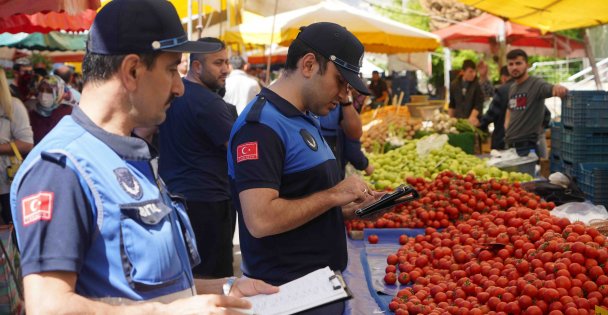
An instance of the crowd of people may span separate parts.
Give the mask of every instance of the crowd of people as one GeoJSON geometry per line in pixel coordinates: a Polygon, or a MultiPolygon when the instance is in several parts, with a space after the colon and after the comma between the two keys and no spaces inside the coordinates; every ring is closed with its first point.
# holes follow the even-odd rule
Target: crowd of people
{"type": "MultiPolygon", "coordinates": [[[[252,306],[241,297],[278,292],[278,286],[326,266],[343,271],[348,259],[343,221],[353,217],[355,210],[381,198],[382,193],[373,191],[359,176],[346,176],[346,163],[371,175],[374,169],[361,150],[362,127],[359,114],[370,94],[372,107],[381,105],[389,95],[386,83],[376,71],[369,86],[358,76],[364,47],[352,33],[338,24],[322,22],[303,27],[289,48],[284,73],[268,87],[249,74],[245,59],[231,55],[222,40],[208,37],[189,42],[171,2],[150,0],[113,0],[99,11],[91,28],[83,64],[82,88],[70,67],[60,66],[48,74],[23,60],[15,62],[13,83],[0,71],[0,157],[0,170],[6,170],[15,146],[26,158],[11,183],[7,176],[0,176],[0,197],[3,221],[15,223],[21,259],[27,313],[86,313],[93,309],[102,313],[151,314],[238,314],[238,310],[252,306]],[[238,221],[244,277],[233,277],[232,238],[238,221]]],[[[521,50],[510,51],[502,87],[488,87],[487,66],[465,61],[461,74],[451,85],[450,114],[484,127],[492,122],[506,129],[496,128],[496,147],[513,147],[519,152],[537,148],[546,112],[542,100],[550,95],[563,96],[566,89],[527,75],[527,55],[521,50]],[[483,115],[482,103],[493,93],[490,110],[483,115]]],[[[336,302],[301,314],[343,314],[345,302],[336,302]]]]}
{"type": "Polygon", "coordinates": [[[558,84],[554,85],[546,82],[542,79],[528,74],[528,56],[524,50],[514,49],[507,53],[507,65],[500,68],[500,84],[495,88],[490,85],[487,76],[487,65],[482,61],[477,65],[471,60],[464,60],[459,76],[450,84],[450,92],[449,113],[451,117],[467,119],[475,126],[487,131],[489,124],[494,124],[491,142],[491,149],[502,150],[512,148],[521,156],[525,156],[532,152],[543,159],[548,157],[545,133],[551,120],[551,113],[544,103],[545,99],[553,96],[564,97],[567,92],[566,88],[558,84]],[[487,112],[483,112],[484,100],[492,99],[487,112]],[[476,75],[479,70],[479,79],[476,75]]]}
{"type": "MultiPolygon", "coordinates": [[[[100,10],[90,30],[83,66],[83,88],[74,85],[70,69],[62,66],[47,74],[34,73],[27,63],[16,63],[13,90],[20,93],[2,100],[2,108],[8,124],[2,124],[2,140],[15,143],[26,157],[9,187],[8,181],[3,184],[2,214],[12,214],[19,246],[27,313],[98,312],[197,314],[235,314],[251,305],[240,297],[278,292],[278,286],[325,266],[344,271],[347,259],[343,220],[352,217],[355,210],[380,198],[381,194],[373,191],[358,176],[346,176],[344,169],[347,160],[371,174],[373,169],[360,149],[361,123],[358,115],[369,90],[358,74],[364,45],[345,28],[333,23],[316,23],[303,28],[289,49],[285,72],[267,88],[247,73],[247,63],[239,56],[229,56],[226,46],[216,38],[203,38],[193,42],[187,40],[172,3],[152,0],[114,0],[100,10]],[[232,238],[238,216],[244,277],[233,278],[232,238]]],[[[313,310],[309,314],[340,314],[344,309],[344,301],[313,310]]],[[[11,155],[10,145],[0,143],[0,154],[11,155]]],[[[10,95],[11,85],[4,80],[3,96],[10,95]]]]}

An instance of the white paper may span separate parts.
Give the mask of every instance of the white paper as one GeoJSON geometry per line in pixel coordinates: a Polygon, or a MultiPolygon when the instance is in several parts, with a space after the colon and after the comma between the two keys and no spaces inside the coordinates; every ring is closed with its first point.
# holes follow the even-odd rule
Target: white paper
{"type": "Polygon", "coordinates": [[[347,297],[347,293],[338,279],[330,280],[335,274],[329,267],[325,267],[300,278],[280,286],[279,292],[271,295],[259,295],[245,298],[252,303],[253,314],[262,315],[287,315],[292,314],[347,297]],[[339,285],[340,289],[333,288],[339,285]]]}

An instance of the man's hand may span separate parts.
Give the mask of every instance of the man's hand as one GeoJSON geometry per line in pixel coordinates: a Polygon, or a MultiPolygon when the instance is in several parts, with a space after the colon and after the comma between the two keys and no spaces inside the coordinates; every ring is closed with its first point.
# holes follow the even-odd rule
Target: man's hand
{"type": "Polygon", "coordinates": [[[229,294],[230,296],[239,297],[248,296],[252,296],[260,294],[271,294],[276,293],[280,290],[278,287],[266,283],[260,280],[252,279],[243,276],[235,281],[233,286],[229,294]]]}
{"type": "MultiPolygon", "coordinates": [[[[367,196],[365,201],[358,203],[353,202],[346,205],[342,207],[342,211],[344,219],[347,220],[354,219],[356,216],[354,212],[358,209],[364,208],[369,205],[378,200],[387,193],[386,192],[370,191],[370,194],[367,196]]],[[[373,220],[383,214],[385,212],[379,212],[378,216],[374,216],[366,219],[373,220]]]]}
{"type": "Polygon", "coordinates": [[[365,201],[372,193],[365,182],[361,178],[357,176],[350,176],[345,179],[332,188],[330,189],[335,198],[337,198],[337,203],[339,206],[343,206],[353,202],[357,203],[361,203],[365,201]]]}
{"type": "Polygon", "coordinates": [[[478,127],[479,127],[480,123],[477,117],[472,116],[468,118],[468,120],[473,126],[478,127]]]}
{"type": "Polygon", "coordinates": [[[568,90],[567,88],[561,85],[556,84],[556,85],[553,86],[553,90],[552,92],[553,96],[556,96],[562,98],[567,95],[568,90]]]}
{"type": "Polygon", "coordinates": [[[214,314],[237,315],[243,314],[237,310],[240,309],[251,309],[251,304],[247,301],[233,296],[215,295],[207,294],[209,295],[199,295],[175,301],[169,304],[161,304],[159,308],[159,314],[194,314],[209,315],[214,314]]]}
{"type": "Polygon", "coordinates": [[[364,171],[367,176],[371,176],[373,173],[375,169],[375,168],[372,164],[368,164],[367,169],[366,167],[364,171]]]}

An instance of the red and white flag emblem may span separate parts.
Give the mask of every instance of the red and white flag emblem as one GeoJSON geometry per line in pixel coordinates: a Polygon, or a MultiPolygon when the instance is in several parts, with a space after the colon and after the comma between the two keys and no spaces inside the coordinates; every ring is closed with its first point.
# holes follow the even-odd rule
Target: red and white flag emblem
{"type": "Polygon", "coordinates": [[[258,158],[258,151],[257,142],[249,142],[238,145],[236,150],[237,156],[237,163],[248,160],[257,160],[258,158]]]}
{"type": "Polygon", "coordinates": [[[46,221],[50,221],[52,217],[52,213],[54,193],[52,192],[39,192],[39,193],[31,195],[22,199],[22,208],[23,226],[26,226],[35,222],[43,220],[46,221]]]}

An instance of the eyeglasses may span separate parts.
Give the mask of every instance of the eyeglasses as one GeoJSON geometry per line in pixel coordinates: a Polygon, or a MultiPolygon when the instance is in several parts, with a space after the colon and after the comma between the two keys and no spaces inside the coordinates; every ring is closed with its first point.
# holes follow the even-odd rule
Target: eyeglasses
{"type": "Polygon", "coordinates": [[[358,66],[355,66],[339,58],[334,55],[332,55],[328,58],[337,65],[341,66],[341,67],[353,72],[358,73],[359,73],[360,69],[358,66]]]}
{"type": "Polygon", "coordinates": [[[188,36],[185,35],[177,37],[174,38],[157,41],[152,42],[152,48],[155,50],[164,49],[174,47],[182,44],[188,41],[187,37],[188,36]]]}

